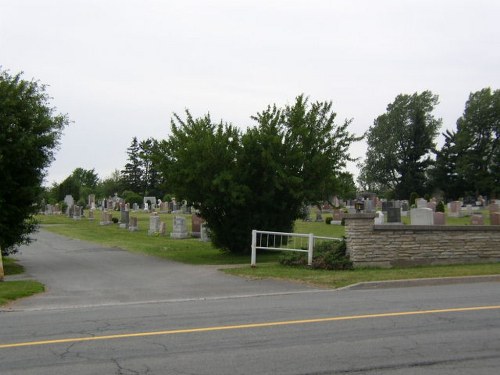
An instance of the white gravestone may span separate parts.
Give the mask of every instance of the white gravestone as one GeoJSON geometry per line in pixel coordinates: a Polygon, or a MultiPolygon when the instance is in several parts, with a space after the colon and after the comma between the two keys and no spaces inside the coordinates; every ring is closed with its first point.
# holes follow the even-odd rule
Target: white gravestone
{"type": "Polygon", "coordinates": [[[428,208],[417,208],[415,209],[411,209],[410,212],[411,225],[433,225],[434,223],[434,217],[432,209],[428,208]]]}
{"type": "Polygon", "coordinates": [[[210,233],[209,228],[208,228],[206,223],[202,223],[201,225],[200,234],[200,240],[204,242],[209,242],[210,240],[210,233]]]}
{"type": "Polygon", "coordinates": [[[384,215],[382,211],[377,211],[376,213],[377,217],[376,215],[374,219],[374,224],[376,225],[380,225],[384,224],[384,215]]]}

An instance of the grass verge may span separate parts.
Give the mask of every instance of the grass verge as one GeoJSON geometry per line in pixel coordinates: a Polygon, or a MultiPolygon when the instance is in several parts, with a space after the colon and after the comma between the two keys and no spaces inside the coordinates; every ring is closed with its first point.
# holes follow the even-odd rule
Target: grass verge
{"type": "MultiPolygon", "coordinates": [[[[0,282],[0,306],[17,299],[30,296],[44,291],[44,285],[34,280],[19,280],[17,281],[6,281],[0,282]]],[[[17,264],[15,259],[11,258],[3,258],[4,271],[6,276],[11,275],[20,274],[24,272],[24,269],[21,265],[17,264]]]]}
{"type": "Polygon", "coordinates": [[[484,264],[457,265],[437,266],[426,266],[407,268],[394,268],[390,269],[370,268],[362,268],[346,271],[336,271],[314,270],[307,268],[291,267],[268,263],[259,265],[255,268],[248,267],[236,268],[231,268],[223,270],[226,273],[239,276],[258,279],[269,278],[287,280],[306,283],[319,286],[333,288],[337,288],[362,282],[424,278],[454,277],[465,276],[492,275],[500,274],[500,263],[484,264]]]}

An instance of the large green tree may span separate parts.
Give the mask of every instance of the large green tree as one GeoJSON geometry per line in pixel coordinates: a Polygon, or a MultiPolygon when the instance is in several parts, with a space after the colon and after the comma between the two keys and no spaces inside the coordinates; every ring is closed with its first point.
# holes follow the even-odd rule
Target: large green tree
{"type": "Polygon", "coordinates": [[[492,91],[489,87],[470,94],[469,98],[465,105],[464,113],[457,121],[457,129],[455,139],[455,146],[457,151],[456,172],[464,184],[464,194],[496,196],[500,193],[500,90],[492,91]]]}
{"type": "Polygon", "coordinates": [[[387,112],[377,118],[367,132],[367,139],[368,147],[366,159],[361,174],[366,183],[370,183],[382,190],[392,190],[397,198],[408,198],[411,192],[416,192],[423,195],[426,189],[427,173],[428,169],[432,164],[431,153],[435,147],[435,138],[441,125],[441,119],[436,119],[432,113],[438,102],[438,96],[429,91],[408,95],[399,94],[392,103],[388,105],[387,112]]]}
{"type": "Polygon", "coordinates": [[[324,197],[326,186],[333,186],[334,177],[339,175],[338,187],[346,176],[341,175],[349,156],[348,149],[351,143],[360,139],[348,131],[349,121],[337,126],[331,102],[310,102],[303,96],[298,96],[294,104],[281,108],[272,105],[252,118],[258,123],[243,133],[230,124],[213,124],[209,115],[195,120],[188,111],[185,120],[176,115],[172,120],[172,134],[169,139],[161,143],[159,149],[162,156],[162,172],[168,179],[169,188],[180,198],[193,202],[207,221],[212,233],[212,240],[217,247],[235,252],[250,251],[251,229],[258,229],[289,232],[293,230],[293,222],[302,215],[301,209],[304,203],[316,203],[324,197]]]}
{"type": "Polygon", "coordinates": [[[29,81],[22,79],[22,74],[10,75],[9,72],[0,70],[0,174],[1,178],[0,189],[0,247],[3,255],[13,251],[16,245],[29,242],[29,234],[36,230],[33,215],[38,209],[35,205],[42,190],[41,186],[44,176],[45,170],[53,159],[53,151],[57,145],[63,129],[69,122],[65,115],[57,114],[55,109],[50,106],[50,98],[46,92],[46,86],[36,81],[29,81]]]}

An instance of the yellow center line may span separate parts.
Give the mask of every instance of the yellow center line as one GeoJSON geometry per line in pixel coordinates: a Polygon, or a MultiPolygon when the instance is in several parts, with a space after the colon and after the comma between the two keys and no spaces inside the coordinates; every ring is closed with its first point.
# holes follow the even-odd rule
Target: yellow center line
{"type": "Polygon", "coordinates": [[[205,332],[256,328],[282,326],[339,321],[393,317],[431,314],[461,312],[488,310],[495,310],[500,309],[500,305],[488,306],[466,307],[416,311],[393,312],[385,313],[360,315],[344,316],[310,319],[268,322],[233,325],[170,330],[120,334],[100,336],[82,337],[77,337],[51,340],[23,342],[6,344],[0,344],[0,349],[20,347],[67,343],[73,343],[90,341],[107,340],[125,338],[142,337],[205,332]]]}

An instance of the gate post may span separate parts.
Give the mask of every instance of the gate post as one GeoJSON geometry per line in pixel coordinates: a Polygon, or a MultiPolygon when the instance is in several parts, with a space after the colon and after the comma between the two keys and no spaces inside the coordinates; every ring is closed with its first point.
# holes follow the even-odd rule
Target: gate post
{"type": "Polygon", "coordinates": [[[256,244],[257,232],[256,230],[252,230],[252,235],[251,254],[251,267],[255,267],[256,265],[256,244]]]}
{"type": "Polygon", "coordinates": [[[308,266],[311,266],[312,264],[313,255],[314,239],[314,234],[312,233],[309,234],[308,247],[308,266]]]}

